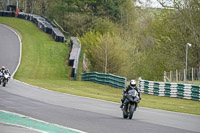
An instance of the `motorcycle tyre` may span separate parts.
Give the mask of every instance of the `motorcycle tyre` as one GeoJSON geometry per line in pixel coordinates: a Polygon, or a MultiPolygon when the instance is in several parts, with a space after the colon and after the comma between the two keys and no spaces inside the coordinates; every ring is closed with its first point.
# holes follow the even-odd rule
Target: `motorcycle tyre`
{"type": "Polygon", "coordinates": [[[123,118],[126,119],[128,118],[128,115],[123,112],[123,118]]]}
{"type": "Polygon", "coordinates": [[[123,118],[126,119],[128,118],[127,109],[126,105],[123,109],[123,118]]]}
{"type": "Polygon", "coordinates": [[[5,87],[6,86],[7,80],[4,80],[3,83],[3,87],[5,87]]]}
{"type": "Polygon", "coordinates": [[[135,109],[135,105],[131,105],[129,109],[129,116],[128,114],[129,119],[132,119],[135,109]]]}

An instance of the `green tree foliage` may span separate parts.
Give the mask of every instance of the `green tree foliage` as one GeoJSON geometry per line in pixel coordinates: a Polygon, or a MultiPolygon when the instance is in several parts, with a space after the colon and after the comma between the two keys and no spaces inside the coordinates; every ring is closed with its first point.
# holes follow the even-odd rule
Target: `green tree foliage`
{"type": "Polygon", "coordinates": [[[69,31],[70,35],[82,34],[88,31],[92,28],[92,24],[94,20],[101,18],[107,18],[115,22],[120,22],[121,16],[121,14],[120,5],[125,2],[122,0],[23,0],[21,1],[20,2],[20,8],[23,8],[25,12],[31,13],[35,13],[49,18],[52,19],[50,20],[55,19],[68,33],[69,31]]]}
{"type": "MultiPolygon", "coordinates": [[[[163,75],[163,71],[177,70],[184,69],[185,65],[185,49],[187,42],[194,44],[189,49],[189,55],[188,59],[189,67],[198,67],[200,63],[199,62],[200,58],[199,57],[199,45],[200,47],[199,38],[199,30],[200,26],[198,23],[200,20],[197,16],[200,15],[199,8],[200,3],[196,0],[192,1],[184,1],[184,3],[180,2],[181,1],[176,1],[175,6],[176,10],[174,9],[163,9],[157,14],[154,17],[153,23],[149,27],[145,33],[152,38],[152,45],[146,49],[143,55],[143,63],[144,61],[143,67],[147,70],[145,71],[138,67],[140,71],[140,75],[141,75],[147,79],[154,80],[162,80],[163,75]]],[[[143,42],[143,46],[145,46],[144,44],[143,42]]]]}
{"type": "Polygon", "coordinates": [[[92,26],[91,28],[96,31],[101,33],[102,34],[109,32],[111,33],[115,32],[114,33],[119,35],[120,34],[122,30],[119,28],[118,24],[114,23],[114,22],[107,18],[103,19],[104,18],[99,18],[94,20],[93,19],[92,26]]]}
{"type": "Polygon", "coordinates": [[[127,62],[127,58],[126,48],[123,47],[124,42],[123,41],[120,37],[121,36],[112,33],[112,34],[108,32],[104,34],[103,35],[98,32],[91,31],[87,33],[83,35],[83,36],[81,39],[82,44],[84,48],[84,52],[86,52],[87,56],[91,63],[91,71],[96,71],[104,73],[109,73],[121,75],[125,75],[124,73],[124,69],[128,67],[126,66],[127,62]]]}
{"type": "Polygon", "coordinates": [[[129,79],[141,77],[145,79],[154,80],[163,80],[163,71],[166,71],[178,69],[184,69],[185,65],[185,47],[187,43],[191,43],[193,45],[189,49],[188,63],[189,67],[198,67],[200,64],[200,23],[200,11],[199,13],[200,5],[199,0],[168,0],[173,3],[170,8],[165,4],[166,0],[157,0],[163,5],[163,9],[142,8],[134,6],[135,0],[55,0],[20,0],[20,7],[24,7],[24,11],[37,14],[48,17],[51,20],[55,19],[71,36],[79,35],[84,49],[91,64],[90,70],[94,71],[117,74],[125,76],[129,79]]]}
{"type": "Polygon", "coordinates": [[[191,60],[189,62],[190,66],[197,67],[197,65],[200,65],[200,55],[199,50],[200,52],[200,23],[199,25],[200,19],[200,1],[198,0],[194,0],[190,1],[184,1],[184,4],[182,8],[180,6],[176,6],[179,8],[179,12],[176,13],[177,16],[179,16],[180,20],[180,26],[179,26],[180,32],[185,33],[184,39],[184,43],[188,42],[192,44],[191,52],[190,57],[191,60]],[[180,28],[181,25],[182,26],[184,26],[184,28],[180,28]]]}

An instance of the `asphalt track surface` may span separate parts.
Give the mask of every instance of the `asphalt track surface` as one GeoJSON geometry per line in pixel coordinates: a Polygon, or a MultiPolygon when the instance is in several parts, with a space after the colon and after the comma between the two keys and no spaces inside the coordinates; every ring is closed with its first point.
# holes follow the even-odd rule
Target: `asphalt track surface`
{"type": "MultiPolygon", "coordinates": [[[[131,133],[135,132],[144,133],[185,133],[195,133],[200,132],[200,116],[159,110],[139,107],[135,113],[132,120],[124,119],[122,117],[122,113],[119,108],[119,104],[105,101],[88,98],[66,94],[61,93],[47,90],[37,87],[31,86],[27,84],[20,82],[16,80],[10,80],[9,84],[4,88],[0,86],[0,110],[4,110],[17,113],[37,119],[48,122],[53,123],[72,128],[91,133],[131,133]]],[[[4,58],[12,58],[8,56],[15,57],[10,54],[19,55],[19,41],[10,41],[16,39],[16,35],[8,29],[0,25],[0,65],[5,64],[10,68],[12,73],[16,67],[18,59],[8,61],[4,58]],[[7,51],[14,51],[6,56],[2,56],[2,51],[7,51]],[[2,40],[1,34],[7,34],[2,40]],[[7,50],[5,50],[6,46],[1,45],[10,45],[7,50]]],[[[17,130],[21,131],[24,130],[28,133],[36,132],[30,130],[0,123],[0,132],[11,132],[17,130]],[[12,128],[6,128],[9,126],[12,128]]]]}
{"type": "Polygon", "coordinates": [[[9,69],[12,74],[15,70],[19,62],[20,52],[20,44],[18,36],[11,30],[10,30],[6,27],[5,26],[0,24],[0,67],[3,66],[4,66],[9,69]]]}

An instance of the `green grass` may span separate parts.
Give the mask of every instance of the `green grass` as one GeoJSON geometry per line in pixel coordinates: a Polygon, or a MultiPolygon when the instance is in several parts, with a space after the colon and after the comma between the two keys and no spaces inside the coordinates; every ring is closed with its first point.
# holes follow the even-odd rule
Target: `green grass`
{"type": "MultiPolygon", "coordinates": [[[[12,18],[8,18],[0,17],[0,22],[10,26],[17,30],[20,34],[22,38],[23,47],[21,64],[14,78],[24,82],[51,90],[77,95],[95,98],[105,100],[116,102],[120,102],[122,90],[118,89],[108,86],[97,84],[90,82],[75,81],[71,81],[69,77],[69,67],[65,64],[67,63],[66,58],[69,54],[69,50],[67,46],[63,43],[58,43],[54,41],[49,35],[45,33],[40,31],[35,25],[28,21],[20,19],[12,18]]],[[[200,102],[196,101],[175,98],[161,97],[143,94],[142,96],[142,100],[139,106],[159,109],[180,112],[200,115],[200,102]]]]}
{"type": "Polygon", "coordinates": [[[40,31],[35,25],[28,21],[22,19],[10,18],[6,18],[0,17],[0,23],[3,23],[8,25],[18,30],[18,31],[21,35],[22,39],[22,55],[21,64],[14,78],[19,79],[19,80],[28,78],[37,79],[64,79],[68,78],[68,75],[69,67],[66,66],[66,59],[68,52],[68,47],[63,43],[58,43],[54,41],[53,40],[50,35],[40,31]]]}
{"type": "MultiPolygon", "coordinates": [[[[187,84],[200,85],[200,81],[187,81],[187,84]]],[[[185,81],[178,81],[178,83],[185,84],[185,81]]],[[[175,83],[177,83],[176,81],[175,83]]]]}
{"type": "MultiPolygon", "coordinates": [[[[121,89],[117,89],[112,87],[94,83],[90,82],[77,81],[61,80],[31,80],[27,79],[26,82],[38,86],[48,89],[65,93],[77,95],[99,99],[115,102],[120,102],[121,96],[122,98],[122,91],[121,89]]],[[[144,107],[159,109],[165,110],[178,112],[195,114],[200,115],[200,102],[196,101],[181,99],[176,98],[162,97],[144,94],[142,94],[142,99],[139,106],[144,107]]]]}

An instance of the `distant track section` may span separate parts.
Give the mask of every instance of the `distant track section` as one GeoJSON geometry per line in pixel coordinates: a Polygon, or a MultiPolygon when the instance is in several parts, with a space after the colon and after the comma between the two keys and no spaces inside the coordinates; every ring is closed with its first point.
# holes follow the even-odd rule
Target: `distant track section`
{"type": "Polygon", "coordinates": [[[9,69],[10,72],[13,73],[17,67],[19,62],[20,54],[20,41],[17,35],[18,34],[13,34],[13,31],[11,29],[4,25],[0,24],[0,55],[0,67],[3,66],[4,66],[9,69]]]}
{"type": "MultiPolygon", "coordinates": [[[[34,23],[41,29],[46,33],[50,34],[54,39],[57,42],[65,42],[66,40],[66,39],[63,33],[57,28],[56,27],[56,26],[49,21],[48,20],[48,19],[35,14],[31,14],[22,12],[19,12],[18,18],[20,18],[31,21],[34,23]]],[[[12,13],[14,12],[4,11],[0,10],[0,16],[7,17],[14,17],[16,16],[12,13]]]]}

